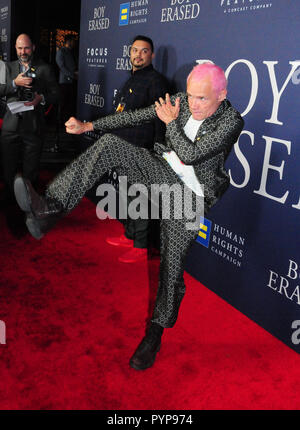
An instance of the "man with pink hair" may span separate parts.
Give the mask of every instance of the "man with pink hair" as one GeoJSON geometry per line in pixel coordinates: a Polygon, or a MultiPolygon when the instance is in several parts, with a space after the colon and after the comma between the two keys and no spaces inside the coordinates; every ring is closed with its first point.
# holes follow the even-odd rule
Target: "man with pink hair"
{"type": "MultiPolygon", "coordinates": [[[[167,94],[150,107],[111,115],[91,122],[84,123],[72,117],[66,122],[67,133],[78,134],[94,130],[108,131],[121,127],[134,126],[157,117],[166,124],[166,136],[164,145],[156,142],[153,153],[142,148],[138,148],[111,134],[105,134],[91,147],[54,179],[47,189],[44,197],[37,195],[29,181],[18,176],[14,183],[16,199],[27,215],[26,223],[30,233],[39,240],[55,223],[60,216],[69,212],[77,205],[85,194],[108,169],[113,167],[118,168],[119,175],[128,176],[128,182],[142,184],[151,190],[152,184],[185,187],[191,190],[192,202],[192,212],[199,207],[197,203],[200,199],[204,207],[205,214],[220,198],[229,185],[229,176],[224,167],[225,160],[243,128],[243,119],[226,98],[226,80],[223,70],[213,64],[205,63],[194,67],[187,80],[187,91],[171,97],[167,94]]],[[[181,301],[185,293],[185,288],[183,276],[185,259],[191,242],[198,236],[199,224],[193,229],[188,227],[190,219],[188,211],[178,220],[176,203],[171,202],[170,215],[168,219],[161,218],[160,278],[154,310],[145,335],[130,360],[130,367],[139,370],[149,368],[154,362],[161,345],[161,339],[164,328],[172,327],[176,322],[181,301]]]]}

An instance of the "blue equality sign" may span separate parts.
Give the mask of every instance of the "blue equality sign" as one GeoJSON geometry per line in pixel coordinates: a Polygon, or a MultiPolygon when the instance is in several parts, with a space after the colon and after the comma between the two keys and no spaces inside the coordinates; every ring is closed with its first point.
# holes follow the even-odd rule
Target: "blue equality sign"
{"type": "Polygon", "coordinates": [[[119,26],[128,25],[129,21],[130,3],[131,2],[126,2],[128,3],[122,3],[120,6],[119,24],[119,26]]]}
{"type": "MultiPolygon", "coordinates": [[[[245,127],[226,163],[231,179],[231,187],[208,214],[199,227],[199,234],[188,255],[186,270],[203,284],[299,353],[300,349],[300,253],[299,248],[300,184],[299,174],[300,158],[299,132],[300,92],[299,23],[300,11],[298,2],[278,0],[134,0],[127,2],[115,0],[83,0],[81,16],[78,116],[83,120],[90,120],[114,112],[113,99],[116,92],[128,78],[131,69],[129,54],[131,40],[139,33],[153,38],[155,49],[154,67],[169,78],[175,91],[185,90],[186,77],[193,65],[205,60],[213,61],[224,69],[228,78],[228,99],[241,113],[245,121],[245,127]]],[[[91,144],[98,136],[91,133],[85,137],[91,144]]]]}

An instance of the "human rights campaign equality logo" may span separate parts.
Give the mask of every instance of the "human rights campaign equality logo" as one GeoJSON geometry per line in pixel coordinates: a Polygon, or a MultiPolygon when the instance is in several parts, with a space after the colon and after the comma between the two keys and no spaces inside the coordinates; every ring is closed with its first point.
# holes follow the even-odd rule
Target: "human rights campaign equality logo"
{"type": "Polygon", "coordinates": [[[210,220],[201,217],[200,220],[200,229],[197,236],[196,241],[202,245],[208,248],[209,247],[209,243],[211,230],[211,226],[212,222],[210,220]]]}
{"type": "Polygon", "coordinates": [[[120,6],[119,24],[119,26],[128,25],[129,21],[130,1],[126,3],[122,3],[120,6]]]}

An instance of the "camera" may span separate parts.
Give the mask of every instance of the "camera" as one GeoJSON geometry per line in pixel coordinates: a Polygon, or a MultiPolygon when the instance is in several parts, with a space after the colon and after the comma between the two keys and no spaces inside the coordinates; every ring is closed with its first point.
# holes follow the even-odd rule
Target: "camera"
{"type": "Polygon", "coordinates": [[[31,84],[32,88],[25,88],[25,87],[21,89],[21,99],[27,101],[32,101],[34,98],[34,80],[36,77],[36,72],[35,74],[36,69],[33,67],[29,67],[23,74],[24,77],[27,77],[32,78],[32,82],[31,84]]]}

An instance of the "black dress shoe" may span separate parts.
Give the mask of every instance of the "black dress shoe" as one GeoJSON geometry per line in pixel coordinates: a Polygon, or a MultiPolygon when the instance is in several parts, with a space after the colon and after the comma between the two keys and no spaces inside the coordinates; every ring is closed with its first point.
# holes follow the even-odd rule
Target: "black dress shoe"
{"type": "Polygon", "coordinates": [[[50,215],[58,214],[58,213],[62,212],[62,205],[54,199],[49,199],[39,195],[37,193],[31,185],[30,181],[20,176],[16,176],[14,183],[14,190],[16,199],[18,204],[22,210],[26,212],[39,219],[46,218],[50,215]]]}
{"type": "Polygon", "coordinates": [[[129,363],[131,367],[137,370],[144,370],[152,366],[154,363],[157,353],[160,349],[161,343],[161,339],[163,328],[161,327],[157,330],[151,330],[151,326],[145,337],[144,337],[131,358],[129,363]]]}
{"type": "Polygon", "coordinates": [[[20,176],[16,176],[14,183],[14,190],[16,199],[18,204],[23,211],[26,212],[26,224],[29,231],[34,238],[39,239],[55,225],[58,220],[63,214],[63,208],[60,203],[53,199],[48,199],[37,194],[30,183],[31,182],[20,176]]]}

